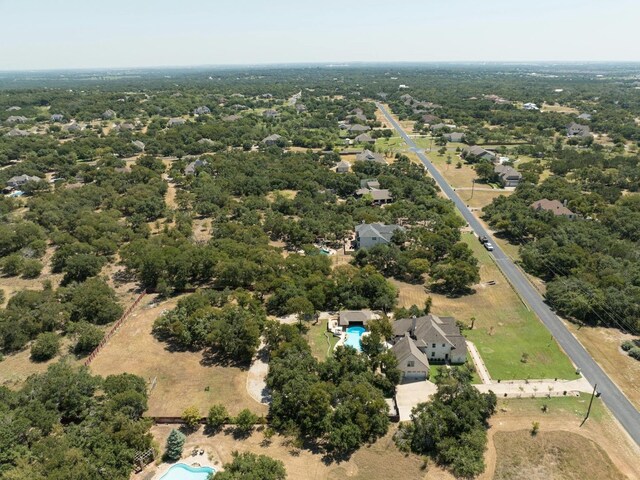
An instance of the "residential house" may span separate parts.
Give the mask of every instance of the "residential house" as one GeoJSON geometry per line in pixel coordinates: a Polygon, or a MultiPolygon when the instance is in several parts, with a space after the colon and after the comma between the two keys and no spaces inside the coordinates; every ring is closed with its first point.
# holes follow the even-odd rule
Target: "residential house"
{"type": "Polygon", "coordinates": [[[563,216],[567,218],[572,220],[576,218],[576,214],[567,208],[566,203],[562,203],[557,200],[550,200],[545,198],[534,202],[531,204],[531,208],[537,211],[545,211],[553,213],[556,216],[563,216]]]}
{"type": "Polygon", "coordinates": [[[348,173],[350,169],[350,164],[343,160],[341,160],[337,163],[336,168],[336,173],[348,173]]]}
{"type": "Polygon", "coordinates": [[[363,197],[366,195],[370,195],[372,199],[372,205],[384,205],[390,203],[392,203],[393,199],[392,195],[388,189],[368,188],[361,188],[356,191],[356,197],[363,197]]]}
{"type": "Polygon", "coordinates": [[[53,114],[52,116],[51,114],[50,120],[53,122],[61,122],[64,118],[65,117],[61,114],[53,114]]]}
{"type": "Polygon", "coordinates": [[[268,119],[273,119],[279,116],[279,112],[276,112],[278,111],[272,109],[268,109],[263,112],[263,116],[268,119]]]}
{"type": "Polygon", "coordinates": [[[10,137],[18,137],[31,135],[28,131],[15,128],[6,133],[5,136],[10,137]]]}
{"type": "Polygon", "coordinates": [[[106,111],[102,113],[102,118],[106,120],[110,120],[116,118],[117,115],[116,112],[110,109],[107,109],[106,111]]]}
{"type": "Polygon", "coordinates": [[[170,118],[166,126],[170,128],[171,127],[183,125],[187,122],[184,118],[177,117],[175,118],[170,118]]]}
{"type": "Polygon", "coordinates": [[[28,121],[27,117],[21,116],[10,116],[6,119],[6,123],[11,124],[20,123],[24,123],[28,121]]]}
{"type": "Polygon", "coordinates": [[[441,119],[438,117],[432,114],[426,114],[421,117],[421,120],[426,124],[433,125],[439,123],[441,123],[441,119]]]}
{"type": "Polygon", "coordinates": [[[375,144],[375,139],[374,139],[368,134],[366,132],[355,137],[355,143],[362,143],[375,144]]]}
{"type": "Polygon", "coordinates": [[[579,115],[578,116],[577,118],[582,120],[591,121],[592,119],[592,115],[587,113],[583,113],[579,115]]]}
{"type": "Polygon", "coordinates": [[[339,312],[339,319],[338,323],[340,327],[359,326],[365,326],[366,328],[368,322],[375,319],[379,319],[380,315],[368,309],[362,310],[347,310],[339,312]]]}
{"type": "Polygon", "coordinates": [[[145,147],[145,145],[142,141],[138,140],[135,140],[131,142],[135,147],[141,151],[144,151],[145,147]]]}
{"type": "Polygon", "coordinates": [[[391,242],[394,232],[404,230],[402,226],[391,224],[393,225],[389,225],[378,223],[373,223],[371,224],[363,223],[356,226],[355,231],[355,242],[356,248],[369,248],[378,245],[388,244],[391,242]]]}
{"type": "Polygon", "coordinates": [[[413,98],[411,95],[407,94],[403,94],[400,98],[405,104],[410,104],[413,102],[413,98]]]}
{"type": "Polygon", "coordinates": [[[516,170],[510,166],[498,164],[494,167],[494,171],[497,175],[500,183],[503,187],[516,187],[522,179],[522,175],[516,170]]]}
{"type": "Polygon", "coordinates": [[[195,115],[199,115],[210,114],[211,112],[211,110],[206,106],[201,106],[196,108],[195,108],[193,112],[195,115]]]}
{"type": "Polygon", "coordinates": [[[113,128],[117,131],[131,131],[135,129],[135,126],[131,123],[123,123],[121,124],[115,126],[117,127],[113,128]]]}
{"type": "Polygon", "coordinates": [[[398,368],[402,373],[403,381],[420,380],[425,380],[429,378],[429,361],[427,355],[418,348],[414,340],[407,334],[396,341],[391,350],[395,356],[398,362],[398,368]]]}
{"type": "Polygon", "coordinates": [[[364,150],[364,151],[356,155],[356,161],[364,161],[381,163],[385,164],[387,163],[383,155],[379,153],[374,153],[367,149],[364,150]]]}
{"type": "Polygon", "coordinates": [[[431,314],[418,317],[407,318],[396,320],[392,325],[394,336],[393,344],[408,337],[421,352],[425,354],[430,362],[443,363],[462,364],[466,362],[467,354],[467,348],[465,339],[461,333],[454,317],[440,317],[431,314]]]}
{"type": "Polygon", "coordinates": [[[216,142],[210,139],[206,138],[203,138],[197,141],[197,143],[201,145],[211,146],[216,145],[216,142]]]}
{"type": "Polygon", "coordinates": [[[430,126],[430,130],[433,132],[435,132],[449,128],[455,128],[455,125],[451,125],[442,123],[438,123],[430,126]]]}
{"type": "Polygon", "coordinates": [[[21,107],[17,106],[11,106],[7,108],[6,111],[17,111],[21,110],[21,107]]]}
{"type": "Polygon", "coordinates": [[[488,160],[492,162],[496,162],[497,155],[493,152],[484,149],[484,148],[475,145],[473,146],[465,147],[462,152],[463,158],[474,157],[479,160],[483,159],[488,160]]]}
{"type": "Polygon", "coordinates": [[[16,188],[21,186],[29,182],[39,182],[44,181],[40,177],[23,174],[18,176],[11,177],[7,182],[7,186],[11,188],[16,188]]]}
{"type": "Polygon", "coordinates": [[[193,175],[196,173],[196,169],[207,164],[206,160],[205,160],[198,159],[190,163],[185,167],[184,172],[185,175],[193,175]]]}
{"type": "Polygon", "coordinates": [[[67,131],[68,132],[79,132],[83,129],[82,126],[76,123],[71,123],[63,126],[63,130],[67,131]]]}
{"type": "Polygon", "coordinates": [[[356,124],[348,126],[348,129],[347,129],[349,133],[356,133],[358,134],[366,132],[370,130],[370,127],[359,124],[356,124]]]}
{"type": "Polygon", "coordinates": [[[307,111],[308,110],[306,106],[303,104],[297,103],[295,108],[296,108],[297,113],[303,113],[307,111]]]}
{"type": "Polygon", "coordinates": [[[242,118],[241,116],[237,115],[227,115],[229,116],[222,117],[222,120],[226,122],[234,122],[242,118]]]}
{"type": "Polygon", "coordinates": [[[587,137],[591,136],[591,131],[589,126],[578,124],[574,122],[566,126],[567,133],[567,137],[587,137]]]}
{"type": "Polygon", "coordinates": [[[276,134],[272,134],[264,138],[261,143],[267,146],[272,146],[278,144],[282,139],[281,135],[276,134]]]}
{"type": "Polygon", "coordinates": [[[360,188],[374,189],[378,189],[380,188],[380,184],[378,180],[376,179],[364,179],[360,181],[360,188]]]}
{"type": "Polygon", "coordinates": [[[524,103],[523,108],[526,110],[534,111],[539,110],[539,107],[534,103],[524,103]]]}
{"type": "Polygon", "coordinates": [[[454,142],[458,143],[463,142],[465,138],[465,134],[461,132],[454,132],[450,133],[446,133],[442,136],[449,142],[454,142]]]}

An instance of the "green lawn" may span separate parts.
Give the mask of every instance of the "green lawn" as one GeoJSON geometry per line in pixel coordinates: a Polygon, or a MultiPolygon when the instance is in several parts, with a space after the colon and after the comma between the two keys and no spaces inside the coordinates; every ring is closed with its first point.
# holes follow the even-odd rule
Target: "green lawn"
{"type": "Polygon", "coordinates": [[[488,310],[481,309],[477,313],[476,329],[465,331],[466,336],[475,343],[493,379],[520,379],[555,378],[572,379],[576,378],[575,369],[542,323],[520,300],[499,271],[491,256],[477,240],[474,235],[463,235],[464,241],[470,246],[484,271],[483,280],[489,276],[496,279],[499,285],[488,287],[484,290],[493,290],[493,305],[487,304],[488,310]],[[528,354],[527,363],[521,361],[524,352],[528,354]]]}
{"type": "Polygon", "coordinates": [[[327,320],[321,320],[316,325],[310,324],[306,337],[311,349],[313,356],[319,360],[324,361],[327,357],[328,351],[332,352],[338,340],[339,339],[327,332],[327,320]],[[331,347],[329,350],[329,343],[330,342],[331,347]]]}

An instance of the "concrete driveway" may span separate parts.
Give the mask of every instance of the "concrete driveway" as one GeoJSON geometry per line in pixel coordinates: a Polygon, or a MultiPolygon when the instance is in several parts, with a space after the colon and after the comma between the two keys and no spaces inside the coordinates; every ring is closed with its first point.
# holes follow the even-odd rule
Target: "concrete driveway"
{"type": "Polygon", "coordinates": [[[416,381],[418,382],[405,383],[398,385],[397,388],[396,399],[398,406],[400,421],[405,421],[410,420],[411,409],[418,404],[429,400],[431,396],[437,392],[437,388],[434,383],[427,381],[416,381]]]}

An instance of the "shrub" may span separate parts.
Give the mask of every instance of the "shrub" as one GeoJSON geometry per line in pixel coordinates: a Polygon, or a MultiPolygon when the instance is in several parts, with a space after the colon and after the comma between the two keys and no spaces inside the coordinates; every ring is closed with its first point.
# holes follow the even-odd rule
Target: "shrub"
{"type": "Polygon", "coordinates": [[[630,351],[630,350],[636,346],[634,341],[628,340],[626,341],[624,341],[621,345],[622,350],[626,352],[630,351]]]}
{"type": "Polygon", "coordinates": [[[176,461],[180,459],[182,455],[184,444],[186,439],[185,435],[177,430],[173,429],[168,437],[166,445],[165,458],[170,461],[176,461]]]}
{"type": "Polygon", "coordinates": [[[217,431],[228,421],[229,417],[227,410],[224,406],[220,404],[216,404],[211,407],[208,414],[207,419],[207,426],[213,431],[217,431]]]}
{"type": "Polygon", "coordinates": [[[539,432],[540,425],[539,422],[535,421],[532,423],[531,435],[534,436],[539,432]]]}
{"type": "Polygon", "coordinates": [[[77,340],[73,350],[75,354],[82,355],[91,353],[100,343],[104,337],[104,332],[97,326],[85,322],[81,322],[74,327],[74,331],[77,335],[77,340]]]}
{"type": "Polygon", "coordinates": [[[640,360],[640,347],[634,347],[628,351],[628,355],[637,360],[640,360]]]}
{"type": "Polygon", "coordinates": [[[196,406],[190,406],[184,410],[181,417],[186,426],[190,429],[196,429],[200,421],[201,416],[199,410],[196,406]]]}
{"type": "Polygon", "coordinates": [[[33,259],[27,259],[23,261],[22,274],[23,277],[29,279],[37,278],[40,274],[43,268],[43,264],[39,260],[33,259]]]}
{"type": "Polygon", "coordinates": [[[0,289],[0,304],[4,304],[6,298],[5,297],[5,293],[3,289],[0,289]]]}
{"type": "Polygon", "coordinates": [[[9,276],[16,276],[20,274],[22,270],[24,263],[24,258],[17,254],[6,256],[2,262],[2,271],[4,275],[9,276]]]}
{"type": "Polygon", "coordinates": [[[248,409],[243,409],[238,415],[235,419],[236,429],[240,434],[248,435],[252,431],[254,426],[258,420],[258,416],[256,415],[248,409]]]}
{"type": "Polygon", "coordinates": [[[40,361],[45,361],[51,359],[58,353],[60,345],[59,341],[59,337],[56,333],[50,332],[45,333],[40,333],[31,348],[31,356],[33,360],[40,361]]]}

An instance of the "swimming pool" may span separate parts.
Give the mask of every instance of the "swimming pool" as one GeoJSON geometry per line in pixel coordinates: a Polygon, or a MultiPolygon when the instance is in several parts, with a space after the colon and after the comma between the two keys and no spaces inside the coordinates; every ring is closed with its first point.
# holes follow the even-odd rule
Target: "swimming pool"
{"type": "Polygon", "coordinates": [[[208,480],[210,473],[215,473],[215,469],[211,467],[191,467],[185,464],[179,463],[174,465],[162,476],[160,480],[208,480]]]}
{"type": "Polygon", "coordinates": [[[350,346],[354,348],[360,352],[361,350],[361,345],[360,340],[362,336],[366,330],[364,327],[358,326],[351,326],[353,327],[348,327],[346,331],[346,335],[345,346],[350,346]]]}

